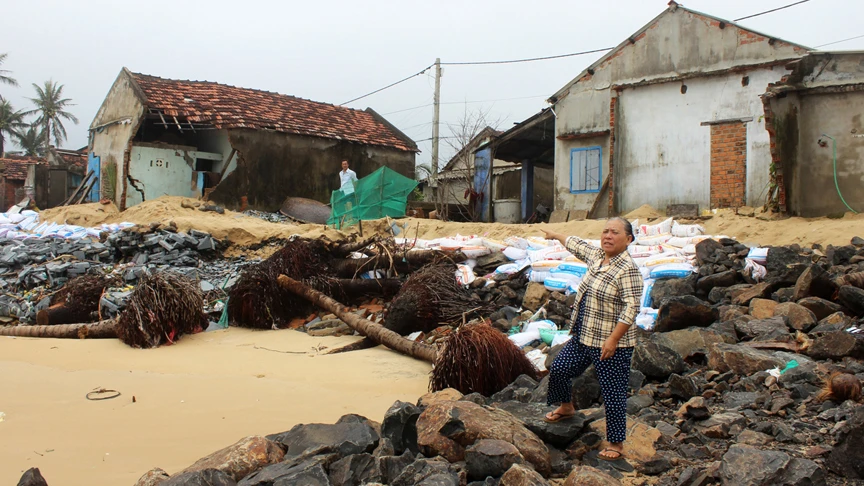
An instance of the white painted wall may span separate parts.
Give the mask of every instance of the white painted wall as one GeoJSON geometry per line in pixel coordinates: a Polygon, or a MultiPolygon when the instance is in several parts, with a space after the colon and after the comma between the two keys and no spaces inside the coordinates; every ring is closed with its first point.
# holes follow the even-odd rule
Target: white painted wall
{"type": "MultiPolygon", "coordinates": [[[[221,155],[194,151],[190,146],[187,150],[175,148],[159,148],[147,146],[133,145],[130,157],[130,176],[139,181],[138,185],[143,189],[145,199],[151,200],[164,195],[179,196],[197,198],[202,195],[201,185],[203,173],[194,170],[195,158],[217,158],[221,155]]],[[[127,190],[126,208],[142,202],[142,196],[130,183],[127,190]]]]}
{"type": "Polygon", "coordinates": [[[768,84],[779,80],[787,71],[780,67],[711,77],[695,78],[684,81],[687,86],[686,94],[681,93],[681,81],[626,89],[620,94],[618,114],[618,136],[616,140],[615,173],[618,208],[622,214],[647,203],[661,210],[671,203],[698,203],[701,209],[710,208],[710,126],[701,126],[702,122],[749,117],[754,119],[747,124],[747,201],[749,205],[758,204],[758,199],[768,182],[768,171],[771,161],[768,134],[764,126],[764,109],[759,95],[765,92],[768,84]],[[743,75],[749,76],[749,86],[742,86],[743,75]]]}

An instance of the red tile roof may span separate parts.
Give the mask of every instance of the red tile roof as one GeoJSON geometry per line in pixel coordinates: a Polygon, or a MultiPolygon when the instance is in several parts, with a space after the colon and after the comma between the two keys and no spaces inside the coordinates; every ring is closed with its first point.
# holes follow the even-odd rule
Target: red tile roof
{"type": "Polygon", "coordinates": [[[8,155],[0,160],[0,167],[2,167],[2,174],[6,179],[13,180],[19,180],[24,181],[27,177],[28,167],[31,165],[43,165],[48,163],[45,159],[41,158],[25,156],[14,156],[8,155]]]}
{"type": "Polygon", "coordinates": [[[416,151],[416,145],[398,134],[370,112],[352,109],[271,92],[236,87],[205,81],[172,80],[136,73],[129,73],[145,95],[147,107],[160,110],[167,116],[181,116],[194,123],[208,122],[218,128],[236,128],[269,129],[281,132],[341,140],[363,144],[390,147],[405,151],[416,151]]]}
{"type": "Polygon", "coordinates": [[[56,150],[58,155],[62,158],[68,168],[74,172],[83,174],[87,171],[88,159],[87,150],[85,147],[84,149],[77,151],[58,149],[56,150]]]}

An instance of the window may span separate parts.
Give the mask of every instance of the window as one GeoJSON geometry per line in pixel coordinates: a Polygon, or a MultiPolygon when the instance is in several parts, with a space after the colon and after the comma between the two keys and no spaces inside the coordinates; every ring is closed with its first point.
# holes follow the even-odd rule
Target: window
{"type": "Polygon", "coordinates": [[[570,193],[586,193],[599,192],[601,184],[602,172],[602,150],[600,146],[594,147],[571,149],[571,154],[570,167],[571,171],[570,182],[570,193]]]}

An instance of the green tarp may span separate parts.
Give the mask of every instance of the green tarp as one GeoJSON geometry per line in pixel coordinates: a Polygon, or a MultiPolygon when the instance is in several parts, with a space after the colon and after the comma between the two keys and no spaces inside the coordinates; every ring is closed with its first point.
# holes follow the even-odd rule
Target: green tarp
{"type": "Polygon", "coordinates": [[[407,199],[418,183],[386,167],[382,167],[371,174],[357,181],[353,193],[346,194],[341,190],[333,191],[331,198],[331,204],[332,212],[327,224],[338,229],[356,224],[359,220],[371,220],[387,217],[403,217],[406,211],[407,199]]]}

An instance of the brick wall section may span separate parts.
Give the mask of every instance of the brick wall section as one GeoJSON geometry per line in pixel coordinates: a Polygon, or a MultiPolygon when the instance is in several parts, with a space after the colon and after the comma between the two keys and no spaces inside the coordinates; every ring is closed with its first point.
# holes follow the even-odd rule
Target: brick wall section
{"type": "Polygon", "coordinates": [[[711,208],[736,208],[746,205],[746,125],[742,122],[731,122],[711,126],[711,183],[710,197],[711,208]]]}
{"type": "MultiPolygon", "coordinates": [[[[774,128],[774,113],[771,107],[770,102],[774,95],[767,94],[762,96],[763,105],[765,116],[764,120],[766,129],[769,133],[771,158],[775,168],[774,182],[777,184],[777,209],[781,212],[786,212],[786,195],[784,179],[783,166],[779,150],[776,145],[776,131],[774,128]]],[[[785,82],[789,77],[785,75],[779,83],[785,82]]],[[[773,84],[769,84],[769,93],[771,87],[776,86],[773,84]]]]}

